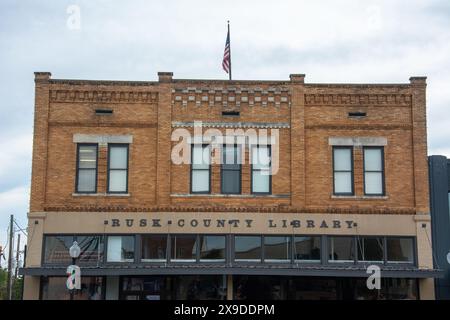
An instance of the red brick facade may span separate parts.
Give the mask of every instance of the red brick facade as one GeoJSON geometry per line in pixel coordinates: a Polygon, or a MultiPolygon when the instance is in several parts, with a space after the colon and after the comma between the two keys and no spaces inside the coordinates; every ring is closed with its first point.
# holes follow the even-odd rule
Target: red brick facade
{"type": "MultiPolygon", "coordinates": [[[[67,234],[172,233],[182,232],[193,233],[250,233],[245,227],[214,230],[186,225],[184,229],[171,225],[174,219],[214,217],[251,217],[255,222],[253,233],[332,235],[414,237],[416,267],[420,270],[433,268],[429,208],[426,127],[426,77],[413,77],[406,84],[319,84],[305,83],[303,74],[292,74],[289,81],[174,80],[171,73],[158,73],[159,80],[153,82],[73,80],[52,79],[50,73],[36,72],[35,77],[36,87],[32,179],[29,221],[28,268],[41,268],[44,234],[67,234]],[[178,143],[171,136],[176,129],[184,129],[194,134],[194,121],[203,121],[203,130],[215,129],[225,134],[228,129],[252,129],[277,130],[279,134],[279,170],[272,178],[270,195],[256,195],[251,193],[251,166],[245,160],[241,175],[241,194],[221,195],[221,169],[219,163],[211,166],[211,194],[190,194],[190,164],[175,165],[171,159],[172,148],[178,143]],[[102,137],[129,137],[128,188],[127,194],[111,194],[107,193],[108,157],[108,144],[102,137]],[[89,195],[76,193],[77,159],[77,137],[98,137],[97,192],[89,195]],[[364,194],[363,147],[376,144],[384,148],[385,193],[377,197],[364,194]],[[333,195],[333,146],[346,144],[353,146],[354,194],[349,196],[333,195]],[[275,228],[267,227],[265,219],[305,220],[316,218],[324,221],[329,218],[332,226],[336,219],[342,221],[343,228],[323,228],[299,229],[292,225],[275,228]],[[155,216],[166,222],[161,228],[139,229],[139,225],[112,227],[110,221],[117,218],[150,219],[155,216]],[[97,109],[108,109],[112,114],[97,114],[97,109]]],[[[25,282],[25,298],[32,299],[39,298],[39,274],[29,274],[25,282]]],[[[419,280],[421,298],[432,299],[434,295],[432,277],[419,280]]],[[[228,280],[227,296],[232,297],[232,276],[228,280]]]]}

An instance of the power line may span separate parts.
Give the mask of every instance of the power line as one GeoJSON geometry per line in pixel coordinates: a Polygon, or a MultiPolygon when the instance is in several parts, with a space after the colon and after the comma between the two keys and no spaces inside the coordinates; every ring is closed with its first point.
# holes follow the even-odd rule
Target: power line
{"type": "Polygon", "coordinates": [[[28,236],[27,232],[21,227],[19,225],[15,219],[14,218],[14,222],[18,229],[20,231],[26,236],[28,236]]]}

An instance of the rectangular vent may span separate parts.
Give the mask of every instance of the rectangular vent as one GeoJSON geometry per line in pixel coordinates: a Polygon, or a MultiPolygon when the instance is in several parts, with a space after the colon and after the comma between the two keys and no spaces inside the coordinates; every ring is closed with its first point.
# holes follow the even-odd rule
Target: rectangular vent
{"type": "Polygon", "coordinates": [[[111,109],[95,109],[96,116],[97,115],[111,115],[113,114],[113,110],[111,109]]]}
{"type": "Polygon", "coordinates": [[[348,117],[366,117],[366,112],[349,112],[348,115],[348,117]]]}
{"type": "Polygon", "coordinates": [[[237,117],[235,116],[240,116],[240,112],[238,111],[223,111],[222,114],[222,116],[232,116],[237,117]]]}

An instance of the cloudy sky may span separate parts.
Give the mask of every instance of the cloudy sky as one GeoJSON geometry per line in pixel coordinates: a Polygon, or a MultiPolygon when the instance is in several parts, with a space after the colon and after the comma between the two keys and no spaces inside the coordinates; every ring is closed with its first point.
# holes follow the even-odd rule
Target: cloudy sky
{"type": "Polygon", "coordinates": [[[34,88],[33,71],[51,71],[54,78],[106,79],[129,80],[156,80],[157,71],[172,71],[177,78],[227,78],[221,67],[221,63],[226,33],[226,20],[231,20],[233,79],[288,79],[290,73],[306,73],[306,82],[366,82],[407,83],[412,75],[428,75],[428,122],[429,154],[441,154],[450,156],[450,49],[450,0],[412,0],[358,1],[354,0],[278,1],[216,1],[82,0],[0,0],[0,245],[5,245],[9,214],[15,214],[19,223],[25,227],[30,185],[34,88]]]}

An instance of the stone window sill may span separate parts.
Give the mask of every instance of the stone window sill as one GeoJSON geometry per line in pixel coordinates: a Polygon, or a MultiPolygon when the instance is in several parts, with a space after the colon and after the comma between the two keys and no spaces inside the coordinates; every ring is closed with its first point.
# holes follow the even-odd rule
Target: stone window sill
{"type": "Polygon", "coordinates": [[[197,197],[218,198],[262,198],[260,197],[267,198],[290,198],[290,194],[171,194],[171,197],[197,197]]]}
{"type": "Polygon", "coordinates": [[[72,196],[75,197],[130,197],[130,193],[72,193],[72,196]]]}
{"type": "Polygon", "coordinates": [[[387,196],[359,196],[353,195],[355,196],[336,195],[331,195],[331,199],[335,199],[352,200],[387,200],[390,198],[387,196]]]}

